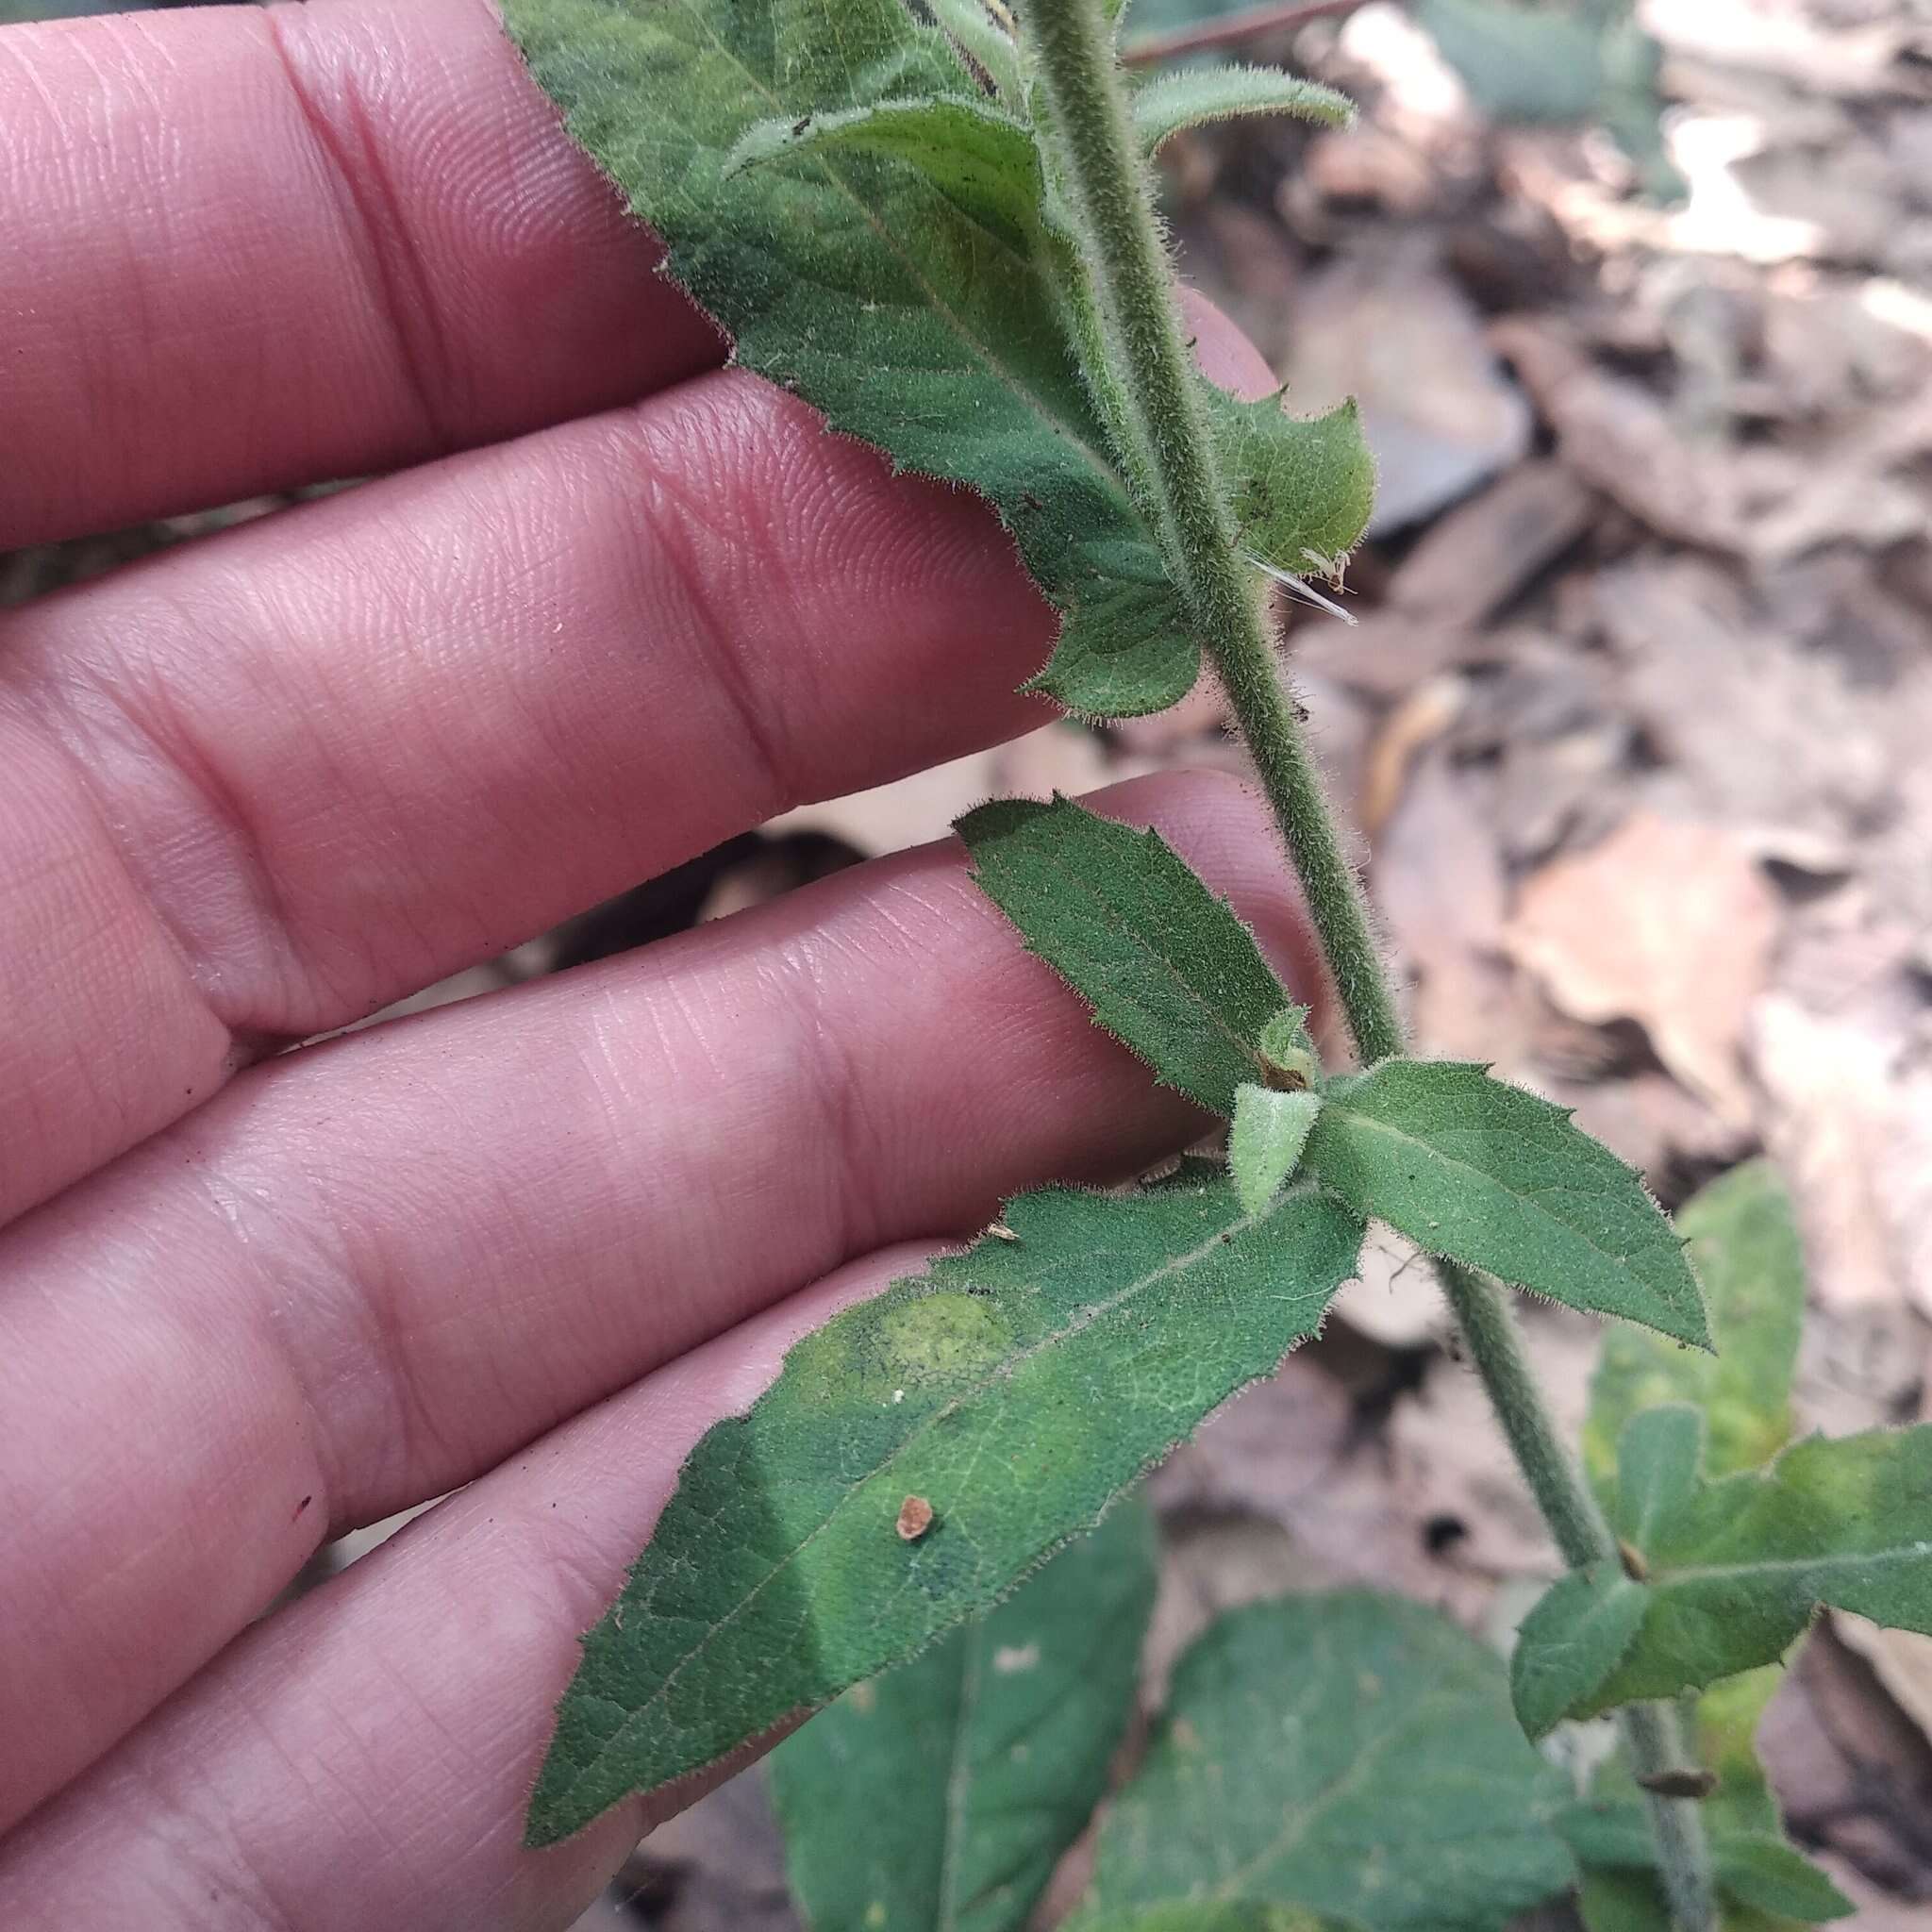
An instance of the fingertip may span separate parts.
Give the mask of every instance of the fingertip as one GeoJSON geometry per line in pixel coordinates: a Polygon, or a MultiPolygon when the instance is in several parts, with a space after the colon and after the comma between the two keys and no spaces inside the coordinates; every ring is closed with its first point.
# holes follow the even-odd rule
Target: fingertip
{"type": "Polygon", "coordinates": [[[1191,336],[1196,362],[1202,372],[1213,384],[1245,401],[1260,400],[1279,389],[1280,381],[1257,347],[1218,306],[1198,291],[1184,285],[1179,291],[1183,317],[1191,336]]]}

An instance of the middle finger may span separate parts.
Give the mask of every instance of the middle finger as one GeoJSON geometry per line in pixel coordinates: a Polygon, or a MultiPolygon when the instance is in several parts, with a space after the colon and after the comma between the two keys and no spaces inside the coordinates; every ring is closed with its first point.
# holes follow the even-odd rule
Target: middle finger
{"type": "Polygon", "coordinates": [[[795,803],[860,788],[999,740],[1048,713],[1011,691],[1045,656],[1052,620],[991,514],[965,494],[901,477],[791,397],[742,374],[716,373],[631,408],[460,457],[224,535],[42,603],[0,624],[0,755],[10,803],[0,822],[0,1090],[26,1103],[0,1111],[0,1223],[155,1131],[220,1086],[247,1041],[305,1036],[341,1024],[523,939],[795,803]]]}
{"type": "MultiPolygon", "coordinates": [[[[1186,1138],[1200,1118],[1102,1035],[969,881],[957,845],[881,860],[621,961],[366,1033],[259,1067],[220,1100],[0,1241],[0,1514],[14,1528],[0,1636],[0,1824],[80,1768],[269,1601],[322,1537],[463,1482],[534,1433],[796,1286],[878,1244],[973,1225],[1010,1190],[1044,1177],[1128,1171],[1186,1138]]],[[[1111,794],[1111,808],[1161,826],[1296,962],[1290,984],[1315,984],[1257,804],[1229,780],[1198,774],[1147,780],[1111,794]]]]}

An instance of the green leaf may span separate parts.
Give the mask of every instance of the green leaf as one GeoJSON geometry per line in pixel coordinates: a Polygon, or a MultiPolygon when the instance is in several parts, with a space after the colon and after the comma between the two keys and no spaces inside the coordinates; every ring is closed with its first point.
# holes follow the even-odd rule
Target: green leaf
{"type": "Polygon", "coordinates": [[[981,71],[1002,98],[1018,107],[1024,99],[1018,46],[1007,25],[995,17],[982,0],[924,0],[938,25],[973,65],[981,71]]]}
{"type": "Polygon", "coordinates": [[[1721,1889],[1734,1900],[1758,1911],[1810,1924],[1850,1915],[1857,1908],[1825,1875],[1790,1845],[1774,1836],[1740,1836],[1724,1839],[1714,1847],[1716,1877],[1721,1889]]]}
{"type": "Polygon", "coordinates": [[[1717,1790],[1705,1804],[1705,1817],[1714,1829],[1753,1832],[1779,1832],[1783,1825],[1775,1799],[1757,1756],[1755,1741],[1757,1725],[1783,1678],[1784,1666],[1774,1663],[1724,1679],[1696,1698],[1692,1713],[1692,1732],[1698,1762],[1718,1777],[1717,1790]]]}
{"type": "MultiPolygon", "coordinates": [[[[1029,198],[1039,162],[1021,163],[1012,131],[1030,137],[1003,32],[990,21],[980,36],[972,0],[942,6],[936,27],[891,0],[506,0],[506,23],[572,131],[667,242],[669,270],[733,336],[736,360],[807,398],[840,430],[878,445],[900,466],[972,487],[994,506],[1062,625],[1050,665],[1032,684],[1077,711],[1121,717],[1158,709],[1183,696],[1198,673],[1199,643],[1122,457],[1082,373],[1065,241],[1029,198]],[[1000,106],[983,101],[982,72],[1002,87],[1000,106]]],[[[1275,486],[1316,492],[1340,476],[1357,492],[1344,501],[1270,501],[1269,520],[1324,530],[1333,550],[1358,537],[1357,471],[1367,459],[1351,423],[1298,426],[1265,433],[1300,453],[1270,459],[1275,486]]]]}
{"type": "Polygon", "coordinates": [[[1311,1334],[1357,1259],[1361,1222],[1314,1191],[1290,1191],[1262,1217],[1244,1217],[1225,1178],[1203,1179],[1198,1166],[1168,1185],[1124,1199],[1052,1189],[1016,1198],[997,1233],[840,1317],[792,1348],[778,1380],[745,1415],[716,1424],[698,1445],[616,1605],[589,1635],[529,1809],[527,1839],[536,1845],[569,1836],[631,1790],[653,1789],[721,1757],[741,1741],[914,1655],[965,1618],[994,1604],[1060,1543],[1096,1522],[1114,1496],[1212,1409],[1311,1334]]]}
{"type": "MultiPolygon", "coordinates": [[[[1676,1216],[1707,1292],[1717,1356],[1697,1355],[1646,1333],[1621,1327],[1607,1330],[1583,1437],[1586,1459],[1598,1489],[1641,1535],[1696,1487],[1697,1467],[1695,1419],[1682,1411],[1648,1424],[1633,1440],[1634,1464],[1618,1497],[1617,1443],[1629,1421],[1645,1409],[1688,1403],[1703,1413],[1710,1436],[1705,1473],[1715,1477],[1759,1466],[1774,1455],[1790,1435],[1791,1378],[1805,1296],[1803,1258],[1788,1199],[1774,1167],[1759,1159],[1740,1166],[1705,1187],[1676,1216]]],[[[1782,1820],[1754,1747],[1757,1724],[1784,1674],[1774,1662],[1718,1681],[1694,1703],[1696,1757],[1719,1781],[1701,1809],[1714,1843],[1743,1838],[1782,1843],[1782,1820]]],[[[1657,1875],[1644,1801],[1620,1755],[1600,1770],[1591,1789],[1598,1831],[1620,1837],[1624,1866],[1587,1862],[1579,1902],[1590,1932],[1669,1932],[1669,1911],[1657,1875]]],[[[1795,1913],[1765,1912],[1726,1894],[1722,1901],[1723,1932],[1770,1932],[1800,1923],[1795,1913]]],[[[1607,1565],[1597,1587],[1616,1591],[1624,1614],[1641,1623],[1647,1594],[1607,1565]]],[[[1829,1882],[1806,1865],[1815,1904],[1829,1882]]],[[[1555,1719],[1541,1711],[1538,1729],[1555,1719]]]]}
{"type": "Polygon", "coordinates": [[[1038,221],[1043,190],[1037,149],[1028,129],[983,101],[953,95],[870,105],[837,112],[762,121],[747,130],[726,158],[726,175],[789,157],[842,148],[891,158],[912,165],[960,212],[1016,249],[1024,250],[1038,221]]]}
{"type": "Polygon", "coordinates": [[[1081,1932],[1359,1932],[1353,1923],[1247,1901],[1173,1904],[1081,1921],[1081,1932]]]}
{"type": "Polygon", "coordinates": [[[791,1890],[808,1924],[827,1932],[1014,1932],[1024,1924],[1064,1849],[1078,1836],[1106,1788],[1108,1764],[1135,1705],[1141,1646],[1154,1601],[1157,1568],[1153,1514],[1138,1498],[1116,1507],[1092,1535],[1073,1541],[989,1615],[956,1629],[913,1661],[849,1690],[772,1755],[771,1786],[786,1836],[791,1890]]]}
{"type": "MultiPolygon", "coordinates": [[[[1613,1520],[1642,1567],[1641,1615],[1634,1639],[1598,1681],[1579,1690],[1560,1714],[1576,1717],[1632,1701],[1674,1695],[1774,1660],[1824,1604],[1893,1626],[1932,1633],[1932,1426],[1870,1432],[1842,1439],[1807,1438],[1788,1448],[1769,1467],[1710,1481],[1696,1465],[1696,1412],[1667,1408],[1641,1412],[1624,1428],[1613,1520]]],[[[1531,1612],[1519,1632],[1520,1671],[1547,1669],[1533,1654],[1546,1643],[1568,1644],[1586,1604],[1607,1590],[1601,1578],[1581,1571],[1557,1583],[1531,1612]]]]}
{"type": "Polygon", "coordinates": [[[1468,1063],[1391,1060],[1352,1081],[1333,1081],[1303,1158],[1309,1171],[1359,1212],[1384,1220],[1425,1249],[1579,1308],[1625,1318],[1701,1346],[1708,1342],[1701,1294],[1679,1243],[1636,1174],[1546,1101],[1490,1078],[1484,1068],[1468,1063]]]}
{"type": "Polygon", "coordinates": [[[1581,1874],[1576,1906],[1586,1932],[1677,1932],[1661,1887],[1654,1874],[1636,1868],[1586,1867],[1581,1874]]]}
{"type": "Polygon", "coordinates": [[[1416,17],[1463,80],[1476,108],[1495,119],[1530,124],[1572,124],[1594,118],[1603,91],[1602,27],[1594,10],[1555,5],[1532,8],[1512,0],[1416,0],[1416,17]]]}
{"type": "Polygon", "coordinates": [[[1270,67],[1233,64],[1190,67],[1158,76],[1133,95],[1132,111],[1135,130],[1148,154],[1153,155],[1170,137],[1187,128],[1243,116],[1288,115],[1334,126],[1346,126],[1354,118],[1353,103],[1333,90],[1270,67]]]}
{"type": "Polygon", "coordinates": [[[1407,1601],[1348,1591],[1257,1604],[1222,1617],[1176,1666],[1168,1710],[1142,1769],[1104,1815],[1090,1905],[1070,1923],[1070,1932],[1094,1932],[1108,1914],[1165,1901],[1293,1904],[1388,1932],[1487,1932],[1571,1885],[1574,1868],[1553,1824],[1563,1783],[1524,1740],[1510,1715],[1501,1660],[1436,1612],[1407,1601]]]}
{"type": "Polygon", "coordinates": [[[1634,1641],[1644,1612],[1643,1594],[1616,1563],[1607,1561],[1573,1574],[1570,1593],[1553,1606],[1554,1591],[1538,1607],[1548,1610],[1526,1641],[1520,1640],[1511,1658],[1511,1694],[1518,1719],[1529,1738],[1540,1740],[1608,1677],[1634,1641]]]}
{"type": "MultiPolygon", "coordinates": [[[[1778,1869],[1790,1873],[1793,1859],[1804,1870],[1785,1897],[1803,1903],[1804,1912],[1764,1910],[1745,1901],[1751,1876],[1735,1892],[1723,1883],[1726,1848],[1738,1843],[1748,1847],[1741,1863],[1754,1865],[1748,1849],[1766,1841],[1784,1846],[1782,1819],[1755,1751],[1755,1735],[1760,1717],[1783,1676],[1783,1666],[1769,1665],[1724,1680],[1701,1695],[1694,1707],[1695,1760],[1715,1774],[1718,1785],[1700,1808],[1716,1853],[1720,1880],[1720,1932],[1783,1932],[1811,1918],[1836,1918],[1851,1908],[1826,1878],[1789,1846],[1778,1869]]],[[[1673,1932],[1673,1922],[1655,1864],[1656,1850],[1645,1800],[1621,1749],[1594,1774],[1590,1802],[1567,1809],[1558,1826],[1584,1868],[1579,1902],[1588,1932],[1673,1932]]]]}
{"type": "Polygon", "coordinates": [[[1614,1478],[1617,1443],[1625,1423],[1640,1409],[1687,1402],[1703,1410],[1708,1433],[1707,1470],[1714,1476],[1758,1466],[1774,1455],[1791,1432],[1790,1389],[1805,1300],[1804,1258],[1786,1191],[1773,1163],[1760,1159],[1743,1164],[1710,1183],[1681,1208],[1675,1218],[1705,1289],[1715,1354],[1693,1353],[1641,1330],[1619,1326],[1606,1332],[1582,1439],[1586,1464],[1600,1490],[1614,1478]]]}
{"type": "Polygon", "coordinates": [[[1129,829],[1058,796],[1050,805],[1020,800],[997,800],[963,816],[955,826],[973,856],[975,881],[1017,927],[1029,950],[1045,959],[1091,1007],[1094,1020],[1149,1063],[1158,1079],[1223,1116],[1233,1113],[1236,1089],[1259,1072],[1257,1041],[1287,997],[1245,926],[1155,832],[1129,829]]]}
{"type": "Polygon", "coordinates": [[[1311,1091],[1279,1091],[1249,1082],[1238,1088],[1229,1147],[1229,1159],[1238,1195],[1245,1211],[1260,1212],[1293,1174],[1322,1102],[1320,1094],[1311,1091]]]}
{"type": "Polygon", "coordinates": [[[1361,434],[1357,407],[1352,399],[1315,418],[1299,418],[1286,412],[1284,392],[1244,403],[1204,380],[1201,387],[1242,547],[1253,557],[1294,575],[1324,573],[1357,541],[1374,505],[1374,463],[1361,434]]]}

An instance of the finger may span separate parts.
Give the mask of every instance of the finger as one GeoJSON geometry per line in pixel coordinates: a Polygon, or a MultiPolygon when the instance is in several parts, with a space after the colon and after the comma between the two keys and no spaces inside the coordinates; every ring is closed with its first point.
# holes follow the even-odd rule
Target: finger
{"type": "Polygon", "coordinates": [[[368,1932],[371,1927],[561,1929],[589,1903],[641,1833],[701,1793],[706,1778],[625,1805],[567,1843],[535,1855],[521,1849],[522,1815],[576,1649],[575,1634],[601,1613],[675,1486],[678,1465],[711,1422],[746,1408],[774,1376],[791,1343],[836,1311],[922,1265],[924,1249],[875,1257],[758,1316],[549,1436],[240,1642],[92,1774],[0,1847],[0,1924],[136,1924],[158,1932],[368,1932]]]}
{"type": "Polygon", "coordinates": [[[214,1091],[253,1043],[337,1026],[493,953],[796,802],[858,788],[1010,736],[1047,711],[1011,692],[1047,653],[1052,620],[991,515],[963,493],[888,474],[882,458],[824,429],[805,406],[743,374],[712,374],[641,406],[430,467],[216,539],[21,612],[0,627],[0,756],[10,804],[0,823],[0,1091],[20,1100],[0,1113],[0,1222],[155,1131],[214,1091]]]}
{"type": "MultiPolygon", "coordinates": [[[[215,1104],[21,1224],[0,1246],[0,1519],[13,1526],[0,1642],[0,1815],[12,1815],[95,1755],[274,1597],[328,1528],[341,1529],[463,1482],[534,1433],[841,1261],[893,1239],[984,1223],[1003,1194],[1046,1176],[1119,1174],[1197,1133],[1201,1119],[1102,1035],[973,886],[953,844],[872,864],[632,958],[266,1063],[215,1104]]],[[[1283,950],[1290,985],[1317,983],[1257,801],[1224,776],[1154,778],[1108,795],[1109,808],[1161,825],[1283,950]]]]}
{"type": "Polygon", "coordinates": [[[860,788],[1008,737],[1050,714],[1013,690],[1045,657],[1052,621],[994,521],[967,497],[889,473],[875,453],[825,433],[805,406],[743,374],[714,374],[641,406],[427,468],[217,539],[22,612],[0,629],[0,758],[9,807],[0,817],[0,1091],[24,1102],[0,1111],[0,1222],[158,1129],[214,1091],[255,1041],[304,1037],[342,1024],[506,947],[795,803],[860,788]]]}
{"type": "Polygon", "coordinates": [[[612,405],[719,358],[716,334],[653,269],[658,250],[561,130],[483,0],[349,0],[334,6],[201,8],[0,30],[0,549],[312,481],[378,471],[612,405]]]}

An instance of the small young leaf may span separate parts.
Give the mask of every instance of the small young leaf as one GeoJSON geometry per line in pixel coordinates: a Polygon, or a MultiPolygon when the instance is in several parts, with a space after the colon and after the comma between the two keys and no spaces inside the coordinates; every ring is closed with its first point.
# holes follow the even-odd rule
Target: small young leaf
{"type": "Polygon", "coordinates": [[[1201,388],[1242,548],[1265,563],[1294,575],[1324,573],[1358,541],[1372,508],[1375,478],[1374,461],[1360,430],[1358,410],[1352,399],[1315,418],[1290,415],[1280,393],[1251,402],[1242,402],[1203,380],[1201,388]]]}
{"type": "Polygon", "coordinates": [[[1524,1625],[1511,1663],[1511,1695],[1519,1721],[1531,1740],[1545,1737],[1570,1711],[1588,1702],[1614,1670],[1634,1641],[1645,1608],[1643,1593],[1616,1562],[1606,1561],[1569,1575],[1540,1601],[1524,1625]]]}
{"type": "Polygon", "coordinates": [[[1636,1174],[1549,1102],[1490,1078],[1485,1069],[1468,1063],[1391,1060],[1356,1080],[1332,1082],[1303,1158],[1310,1173],[1364,1215],[1379,1217],[1425,1249],[1579,1308],[1626,1318],[1702,1347],[1709,1342],[1698,1284],[1670,1226],[1636,1174]]]}
{"type": "MultiPolygon", "coordinates": [[[[1674,1695],[1774,1660],[1822,1605],[1851,1610],[1890,1626],[1932,1633],[1932,1426],[1876,1431],[1841,1439],[1808,1438],[1788,1448],[1767,1468],[1710,1481],[1694,1468],[1685,1480],[1686,1435],[1694,1441],[1694,1410],[1641,1411],[1624,1429],[1613,1521],[1637,1552],[1644,1581],[1631,1584],[1643,1607],[1637,1631],[1613,1670],[1558,1714],[1576,1717],[1632,1701],[1674,1695]]],[[[1555,1585],[1518,1631],[1520,1669],[1541,1674],[1552,1667],[1528,1653],[1548,1643],[1568,1644],[1587,1599],[1603,1586],[1579,1572],[1555,1585]]]]}
{"type": "Polygon", "coordinates": [[[1703,1419],[1696,1409],[1684,1405],[1670,1405],[1640,1413],[1625,1429],[1621,1444],[1618,1484],[1610,1505],[1613,1523],[1629,1546],[1641,1552],[1651,1547],[1661,1525],[1694,1494],[1699,1482],[1703,1440],[1703,1419]]]}
{"type": "Polygon", "coordinates": [[[1296,1088],[1318,1088],[1322,1083],[1322,1063],[1307,1029],[1309,1010],[1305,1005],[1291,1005],[1279,1009],[1263,1027],[1257,1043],[1265,1083],[1286,1091],[1296,1088]]]}
{"type": "Polygon", "coordinates": [[[1762,1465],[1786,1442],[1790,1431],[1790,1393],[1805,1299],[1804,1260],[1787,1193],[1773,1163],[1759,1158],[1740,1166],[1704,1187],[1674,1217],[1706,1291],[1715,1355],[1691,1352],[1642,1330],[1619,1325],[1606,1330],[1583,1436],[1584,1457],[1592,1479],[1603,1490],[1614,1479],[1618,1439],[1629,1418],[1642,1408],[1690,1402],[1704,1412],[1708,1434],[1707,1471],[1713,1477],[1762,1465]]]}
{"type": "Polygon", "coordinates": [[[1203,1180],[1198,1170],[1125,1200],[1052,1189],[1009,1203],[1001,1233],[839,1317],[792,1349],[778,1380],[745,1415],[716,1424],[699,1443],[616,1605],[588,1636],[526,1820],[532,1845],[566,1838],[630,1791],[655,1788],[719,1758],[745,1740],[916,1654],[961,1620],[991,1606],[1067,1538],[1093,1525],[1118,1492],[1220,1404],[1311,1334],[1357,1259],[1361,1221],[1314,1191],[1290,1191],[1263,1217],[1244,1217],[1224,1176],[1203,1180]],[[924,1527],[909,1541],[900,1531],[907,1498],[924,1500],[924,1527]]]}
{"type": "Polygon", "coordinates": [[[769,1762],[773,1794],[785,1832],[791,1890],[808,1924],[826,1929],[874,1927],[875,1932],[1017,1932],[1105,1790],[1108,1764],[1135,1704],[1140,1654],[1158,1580],[1153,1516],[1142,1500],[1119,1504],[1091,1535],[1072,1541],[991,1614],[957,1628],[913,1661],[852,1689],[777,1749],[769,1762]]]}
{"type": "Polygon", "coordinates": [[[1010,33],[993,15],[983,0],[925,0],[936,22],[965,58],[990,80],[999,96],[1017,107],[1024,101],[1018,48],[1010,33]]]}
{"type": "Polygon", "coordinates": [[[1246,928],[1155,832],[1132,830],[1058,796],[1051,804],[1002,799],[969,812],[955,826],[973,857],[975,881],[1017,927],[1029,950],[1045,958],[1091,1007],[1094,1020],[1149,1063],[1158,1079],[1220,1114],[1232,1115],[1237,1087],[1259,1073],[1257,1041],[1287,997],[1246,928]]]}
{"type": "Polygon", "coordinates": [[[1237,64],[1183,68],[1158,76],[1135,93],[1132,104],[1135,131],[1150,156],[1182,129],[1242,116],[1288,115],[1334,126],[1347,125],[1354,118],[1353,103],[1335,91],[1274,68],[1237,64]]]}
{"type": "Polygon", "coordinates": [[[1238,1088],[1229,1147],[1229,1159],[1239,1198],[1247,1213],[1260,1212],[1294,1174],[1322,1101],[1319,1093],[1309,1091],[1279,1091],[1249,1082],[1238,1088]]]}
{"type": "Polygon", "coordinates": [[[1299,1906],[1384,1932],[1487,1932],[1571,1885],[1574,1868],[1552,1823],[1563,1800],[1562,1781],[1524,1740],[1509,1712],[1501,1660],[1438,1613],[1417,1604],[1358,1591],[1259,1603],[1223,1616],[1176,1666],[1168,1710],[1141,1770],[1104,1814],[1090,1903],[1069,1922],[1069,1932],[1091,1932],[1134,1906],[1212,1898],[1299,1906]]]}
{"type": "Polygon", "coordinates": [[[930,96],[922,99],[892,101],[794,119],[782,117],[758,123],[740,138],[725,164],[727,177],[763,162],[840,147],[889,157],[915,166],[958,209],[1018,250],[1029,248],[1040,212],[1042,186],[1038,152],[1029,130],[982,100],[955,96],[930,96]]]}

